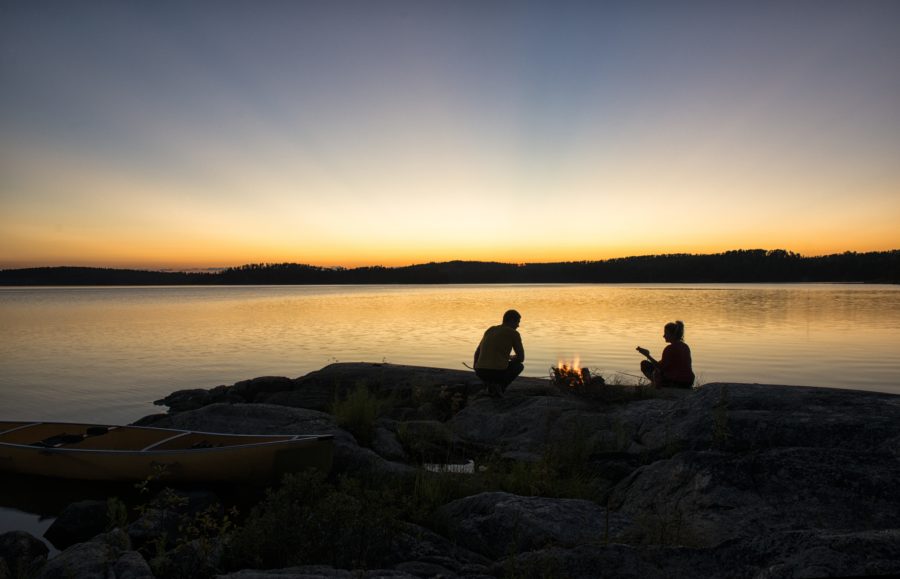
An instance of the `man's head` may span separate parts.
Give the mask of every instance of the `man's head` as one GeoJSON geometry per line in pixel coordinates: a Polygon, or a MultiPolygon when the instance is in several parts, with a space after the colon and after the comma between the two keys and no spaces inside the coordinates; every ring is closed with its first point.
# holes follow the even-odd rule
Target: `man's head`
{"type": "Polygon", "coordinates": [[[510,309],[504,313],[502,323],[513,328],[517,328],[519,325],[521,319],[521,315],[515,310],[510,309]]]}

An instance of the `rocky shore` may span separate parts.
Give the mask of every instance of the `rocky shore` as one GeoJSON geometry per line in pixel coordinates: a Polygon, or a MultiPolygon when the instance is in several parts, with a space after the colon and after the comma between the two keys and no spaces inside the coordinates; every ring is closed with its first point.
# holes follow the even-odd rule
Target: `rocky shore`
{"type": "Polygon", "coordinates": [[[0,577],[224,577],[238,579],[344,577],[617,577],[626,578],[683,577],[788,578],[900,574],[900,396],[865,391],[772,385],[712,383],[691,391],[656,391],[637,386],[609,385],[569,390],[538,378],[519,378],[500,400],[484,396],[480,382],[469,372],[385,364],[341,363],[298,378],[262,377],[228,386],[175,392],[157,403],[169,411],[139,420],[141,425],[235,433],[334,433],[336,462],[328,478],[294,479],[260,497],[256,508],[233,514],[208,490],[160,489],[138,509],[112,501],[85,501],[67,506],[48,533],[61,553],[47,560],[46,545],[24,532],[0,534],[0,577]],[[428,472],[422,464],[459,462],[474,465],[473,474],[428,472]]]}

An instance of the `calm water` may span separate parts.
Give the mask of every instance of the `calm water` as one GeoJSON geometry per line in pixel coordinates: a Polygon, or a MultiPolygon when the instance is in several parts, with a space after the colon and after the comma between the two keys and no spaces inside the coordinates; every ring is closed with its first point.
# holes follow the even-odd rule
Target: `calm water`
{"type": "Polygon", "coordinates": [[[828,386],[900,392],[900,286],[794,285],[569,285],[153,287],[133,288],[0,288],[0,418],[87,421],[126,423],[161,409],[151,402],[177,389],[215,386],[262,375],[300,376],[334,361],[373,361],[463,369],[486,326],[499,323],[503,310],[513,307],[521,311],[527,375],[546,376],[552,363],[579,355],[582,364],[610,376],[618,372],[636,374],[640,356],[633,349],[640,344],[658,356],[664,344],[661,335],[664,321],[684,319],[699,381],[731,381],[828,386]]]}
{"type": "MultiPolygon", "coordinates": [[[[900,287],[841,285],[704,285],[700,286],[538,285],[530,286],[429,286],[58,288],[0,288],[0,420],[58,420],[127,423],[160,409],[151,402],[177,389],[215,386],[262,375],[300,376],[334,361],[376,361],[463,369],[486,326],[498,323],[503,311],[513,306],[523,314],[521,330],[527,354],[526,375],[547,376],[550,365],[579,356],[583,364],[612,378],[618,372],[636,375],[640,357],[633,349],[640,344],[658,355],[664,345],[661,335],[664,321],[684,319],[699,380],[831,386],[900,392],[900,287]]],[[[42,508],[4,496],[0,502],[0,533],[21,528],[39,537],[52,521],[42,508]]]]}

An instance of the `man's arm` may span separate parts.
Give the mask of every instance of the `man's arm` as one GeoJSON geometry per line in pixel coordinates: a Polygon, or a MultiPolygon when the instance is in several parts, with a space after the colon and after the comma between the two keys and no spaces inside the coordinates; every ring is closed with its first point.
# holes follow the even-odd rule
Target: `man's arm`
{"type": "Polygon", "coordinates": [[[479,356],[480,356],[481,344],[479,344],[479,345],[476,349],[473,356],[473,369],[477,363],[479,356]]]}
{"type": "Polygon", "coordinates": [[[514,356],[510,358],[521,363],[524,363],[525,355],[524,348],[521,340],[521,336],[517,332],[513,345],[514,356]]]}

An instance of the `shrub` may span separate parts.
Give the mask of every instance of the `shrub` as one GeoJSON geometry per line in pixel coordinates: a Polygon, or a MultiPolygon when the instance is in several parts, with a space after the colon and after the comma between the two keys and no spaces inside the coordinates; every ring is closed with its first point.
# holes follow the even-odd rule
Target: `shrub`
{"type": "Polygon", "coordinates": [[[332,412],[338,425],[351,433],[361,445],[370,446],[374,436],[374,423],[381,410],[383,403],[370,391],[365,384],[361,382],[342,399],[337,396],[333,403],[332,412]]]}
{"type": "Polygon", "coordinates": [[[307,472],[285,476],[279,489],[269,492],[264,500],[254,508],[244,525],[233,536],[227,558],[227,565],[229,569],[254,568],[269,569],[308,564],[325,564],[347,569],[370,568],[384,561],[390,552],[391,543],[396,530],[399,500],[388,487],[377,490],[365,489],[358,480],[343,478],[336,484],[328,483],[319,472],[307,472]]]}

